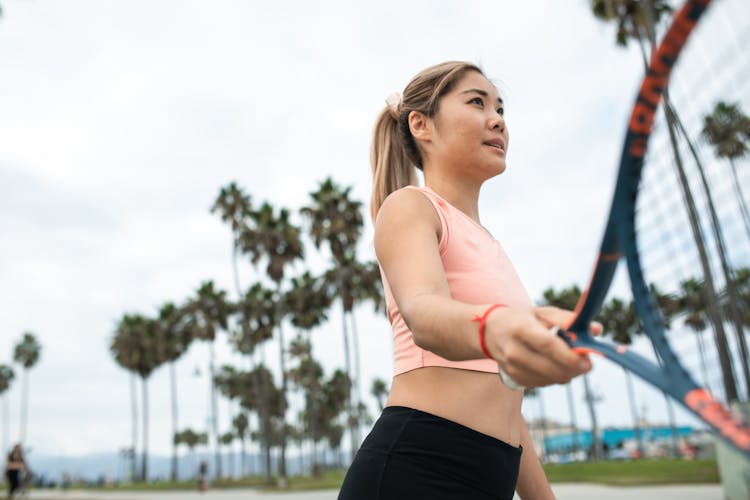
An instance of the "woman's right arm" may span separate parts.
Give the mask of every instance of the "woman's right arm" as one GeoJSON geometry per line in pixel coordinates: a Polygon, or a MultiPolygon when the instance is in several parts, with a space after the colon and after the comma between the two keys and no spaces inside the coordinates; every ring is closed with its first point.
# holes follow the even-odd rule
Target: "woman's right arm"
{"type": "MultiPolygon", "coordinates": [[[[452,299],[439,252],[440,223],[434,208],[426,196],[415,190],[404,189],[391,194],[382,205],[375,224],[375,250],[398,307],[418,346],[447,359],[456,361],[483,358],[478,335],[478,324],[471,319],[482,315],[491,304],[468,304],[452,299]]],[[[504,307],[495,310],[488,316],[485,329],[487,349],[501,367],[519,383],[526,386],[538,386],[567,382],[573,377],[591,369],[590,361],[577,355],[561,340],[547,331],[552,326],[562,324],[569,320],[572,313],[555,308],[522,308],[504,307]]]]}

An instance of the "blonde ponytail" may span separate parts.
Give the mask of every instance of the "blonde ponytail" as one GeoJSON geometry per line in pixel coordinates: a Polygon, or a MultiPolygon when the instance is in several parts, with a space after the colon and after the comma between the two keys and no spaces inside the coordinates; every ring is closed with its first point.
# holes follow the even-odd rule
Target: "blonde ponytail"
{"type": "Polygon", "coordinates": [[[386,197],[391,193],[403,187],[417,184],[417,168],[422,169],[422,153],[409,128],[409,114],[413,111],[419,112],[430,118],[434,117],[438,110],[440,98],[452,90],[456,83],[469,71],[483,72],[474,64],[463,62],[447,62],[427,68],[414,77],[404,90],[403,97],[397,102],[389,98],[387,107],[381,112],[376,121],[371,150],[371,163],[373,178],[373,187],[370,210],[373,221],[386,197]]]}
{"type": "Polygon", "coordinates": [[[398,121],[394,116],[394,111],[387,106],[379,116],[376,122],[371,150],[371,162],[373,178],[373,188],[371,200],[371,216],[374,221],[382,203],[389,194],[405,186],[417,184],[417,176],[416,169],[405,153],[399,133],[398,121]]]}

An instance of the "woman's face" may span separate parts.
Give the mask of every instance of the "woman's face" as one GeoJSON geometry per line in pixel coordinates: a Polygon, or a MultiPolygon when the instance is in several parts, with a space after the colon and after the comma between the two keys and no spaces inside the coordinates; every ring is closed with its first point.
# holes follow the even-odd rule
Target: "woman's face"
{"type": "Polygon", "coordinates": [[[493,84],[478,72],[472,71],[464,75],[451,91],[441,98],[437,114],[431,121],[431,130],[428,141],[423,146],[425,150],[427,163],[436,165],[440,168],[447,168],[459,175],[469,175],[481,181],[502,173],[506,167],[506,154],[509,138],[503,115],[504,111],[502,100],[493,84]]]}

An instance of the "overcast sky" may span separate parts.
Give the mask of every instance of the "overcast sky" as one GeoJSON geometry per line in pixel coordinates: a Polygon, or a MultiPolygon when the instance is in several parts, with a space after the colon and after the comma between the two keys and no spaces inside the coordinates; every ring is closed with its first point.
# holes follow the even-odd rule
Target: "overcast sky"
{"type": "MultiPolygon", "coordinates": [[[[44,351],[30,378],[28,443],[37,453],[73,454],[116,450],[130,444],[129,378],[107,352],[115,323],[126,311],[153,314],[163,301],[182,301],[208,278],[232,293],[229,230],[208,210],[222,186],[234,180],[254,198],[297,211],[322,179],[330,175],[366,203],[370,193],[369,144],[372,126],[389,93],[402,90],[412,75],[430,64],[456,59],[478,62],[503,93],[511,137],[507,172],[484,187],[480,205],[482,221],[504,246],[534,300],[549,286],[584,285],[593,262],[609,203],[624,127],[641,72],[637,51],[615,48],[613,28],[593,19],[586,0],[528,2],[521,0],[322,2],[191,1],[87,1],[3,0],[0,32],[0,363],[10,363],[12,346],[26,329],[36,334],[44,351]]],[[[181,427],[205,428],[208,411],[207,345],[196,343],[177,366],[181,427]]],[[[358,311],[365,394],[373,377],[391,379],[390,325],[367,305],[358,311]]],[[[596,361],[592,385],[605,397],[598,408],[604,425],[630,424],[621,372],[604,361],[596,361]]],[[[171,449],[168,372],[160,368],[150,380],[151,450],[165,455],[171,449]]],[[[330,322],[313,333],[316,353],[329,373],[343,366],[339,315],[332,313],[330,322]]],[[[638,383],[639,398],[647,419],[665,421],[664,403],[655,391],[638,383]]],[[[18,438],[20,389],[19,376],[7,394],[11,442],[18,438]]],[[[568,421],[562,388],[545,390],[547,411],[568,421]]],[[[327,261],[310,244],[306,263],[295,268],[321,270],[327,261]]],[[[247,365],[219,339],[218,362],[247,365]]],[[[374,258],[369,222],[359,253],[364,260],[374,258]]],[[[574,384],[580,422],[588,426],[579,379],[574,384]]],[[[221,401],[218,418],[222,431],[228,427],[229,403],[221,401]]],[[[243,262],[240,281],[247,287],[258,273],[243,262]]],[[[267,359],[274,368],[278,353],[269,345],[267,359]]],[[[537,403],[531,399],[525,413],[536,416],[537,403]]]]}

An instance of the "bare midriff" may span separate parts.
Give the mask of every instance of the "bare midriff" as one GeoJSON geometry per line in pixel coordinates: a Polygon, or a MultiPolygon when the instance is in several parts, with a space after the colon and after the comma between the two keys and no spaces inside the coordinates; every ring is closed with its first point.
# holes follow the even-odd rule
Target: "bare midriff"
{"type": "Polygon", "coordinates": [[[521,407],[523,391],[512,391],[504,386],[496,373],[492,373],[441,367],[424,367],[400,374],[394,377],[386,406],[402,406],[417,409],[455,422],[505,442],[516,447],[520,446],[522,424],[521,407]]]}

